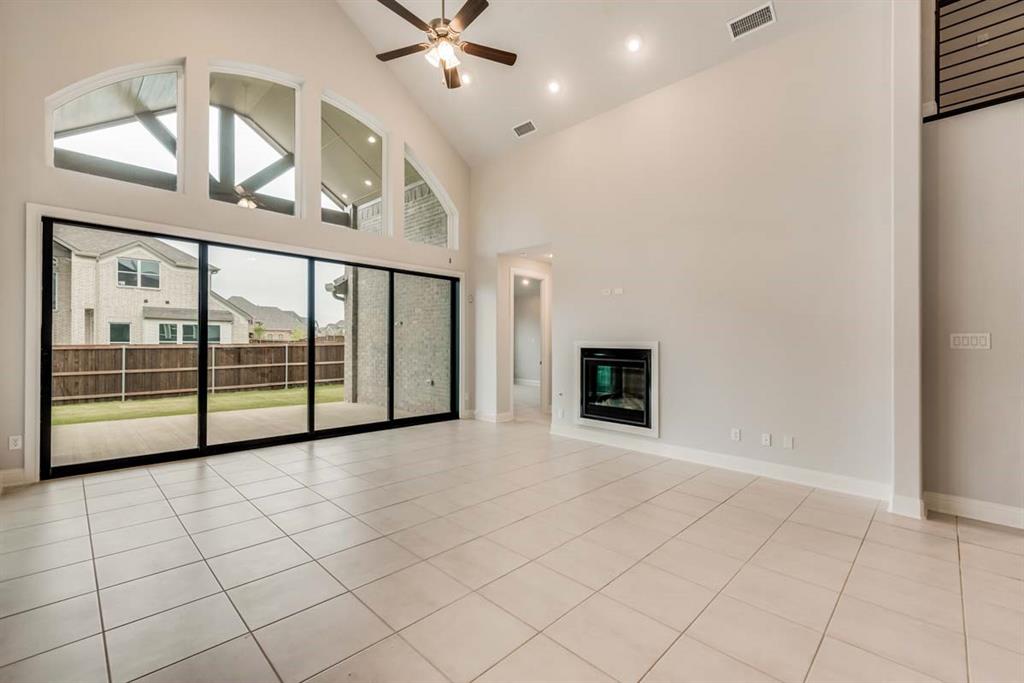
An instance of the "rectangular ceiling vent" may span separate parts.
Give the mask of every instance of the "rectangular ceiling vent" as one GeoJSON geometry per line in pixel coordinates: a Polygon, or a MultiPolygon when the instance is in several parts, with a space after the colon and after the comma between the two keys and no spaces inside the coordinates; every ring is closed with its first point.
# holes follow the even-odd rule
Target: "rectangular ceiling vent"
{"type": "Polygon", "coordinates": [[[516,136],[520,138],[533,132],[537,129],[533,122],[529,120],[514,127],[513,131],[516,136]]]}
{"type": "Polygon", "coordinates": [[[771,24],[775,23],[776,17],[773,5],[769,2],[746,14],[736,18],[728,22],[729,31],[733,41],[771,24]]]}

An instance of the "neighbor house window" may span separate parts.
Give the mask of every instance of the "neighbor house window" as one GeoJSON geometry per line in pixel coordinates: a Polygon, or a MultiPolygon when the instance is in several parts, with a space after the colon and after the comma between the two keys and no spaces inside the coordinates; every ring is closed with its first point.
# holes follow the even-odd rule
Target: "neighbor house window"
{"type": "Polygon", "coordinates": [[[211,198],[249,208],[258,208],[294,215],[296,191],[295,154],[296,90],[292,87],[253,77],[213,72],[210,77],[210,92],[209,189],[211,198]]]}
{"type": "Polygon", "coordinates": [[[53,162],[56,167],[169,190],[177,189],[178,166],[177,111],[179,70],[170,67],[167,71],[137,76],[96,88],[58,106],[53,111],[53,162]]]}
{"type": "MultiPolygon", "coordinates": [[[[198,325],[194,324],[186,324],[182,326],[182,339],[183,343],[198,343],[198,325]]],[[[210,324],[208,327],[208,343],[220,343],[221,339],[220,330],[220,325],[210,324]]]]}
{"type": "Polygon", "coordinates": [[[325,222],[378,234],[384,231],[381,200],[383,157],[383,142],[382,135],[345,111],[327,102],[321,102],[321,219],[325,222]]]}
{"type": "Polygon", "coordinates": [[[178,337],[178,325],[173,323],[160,323],[158,328],[159,342],[161,344],[176,344],[178,337]]]}
{"type": "Polygon", "coordinates": [[[130,343],[130,324],[126,323],[109,323],[109,340],[111,344],[124,343],[130,343]]]}
{"type": "Polygon", "coordinates": [[[449,231],[450,216],[447,209],[418,168],[407,155],[405,164],[404,217],[404,234],[406,239],[413,242],[449,248],[449,231]]]}
{"type": "Polygon", "coordinates": [[[159,262],[154,260],[118,257],[117,262],[117,282],[120,287],[138,287],[156,289],[160,287],[160,273],[159,262]]]}

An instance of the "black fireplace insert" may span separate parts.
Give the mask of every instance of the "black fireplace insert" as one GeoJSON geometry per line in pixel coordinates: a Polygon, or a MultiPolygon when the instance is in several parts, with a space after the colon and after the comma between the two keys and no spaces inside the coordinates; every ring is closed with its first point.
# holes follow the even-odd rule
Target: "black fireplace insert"
{"type": "Polygon", "coordinates": [[[580,353],[580,401],[580,417],[593,420],[597,420],[651,429],[651,350],[631,348],[581,348],[580,353]]]}

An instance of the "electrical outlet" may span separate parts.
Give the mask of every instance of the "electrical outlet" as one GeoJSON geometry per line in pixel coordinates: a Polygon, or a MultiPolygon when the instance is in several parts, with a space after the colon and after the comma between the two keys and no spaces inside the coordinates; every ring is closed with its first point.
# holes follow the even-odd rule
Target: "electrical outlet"
{"type": "Polygon", "coordinates": [[[794,437],[790,435],[784,435],[783,440],[783,449],[794,449],[794,437]]]}
{"type": "Polygon", "coordinates": [[[9,436],[9,450],[14,451],[22,449],[23,445],[23,440],[21,435],[9,436]]]}
{"type": "Polygon", "coordinates": [[[772,443],[772,437],[771,433],[762,433],[761,438],[761,445],[767,447],[771,447],[772,443]]]}
{"type": "Polygon", "coordinates": [[[732,428],[730,431],[730,436],[731,440],[737,442],[741,441],[742,437],[742,432],[740,428],[732,428]]]}

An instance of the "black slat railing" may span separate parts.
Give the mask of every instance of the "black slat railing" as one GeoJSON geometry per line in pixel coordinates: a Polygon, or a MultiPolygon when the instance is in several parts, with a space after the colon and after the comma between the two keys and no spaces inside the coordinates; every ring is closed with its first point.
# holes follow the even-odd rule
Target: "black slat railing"
{"type": "Polygon", "coordinates": [[[1006,102],[1024,97],[1024,0],[938,0],[935,15],[935,100],[938,112],[924,120],[932,120],[1006,102]]]}

